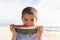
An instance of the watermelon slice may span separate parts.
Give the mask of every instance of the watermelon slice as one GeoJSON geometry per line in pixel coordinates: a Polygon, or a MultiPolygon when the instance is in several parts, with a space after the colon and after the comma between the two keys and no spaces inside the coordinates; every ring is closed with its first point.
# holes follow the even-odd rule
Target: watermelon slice
{"type": "Polygon", "coordinates": [[[24,34],[33,34],[37,33],[37,27],[30,27],[32,26],[28,27],[25,27],[21,25],[22,26],[15,26],[15,30],[17,33],[24,34]]]}

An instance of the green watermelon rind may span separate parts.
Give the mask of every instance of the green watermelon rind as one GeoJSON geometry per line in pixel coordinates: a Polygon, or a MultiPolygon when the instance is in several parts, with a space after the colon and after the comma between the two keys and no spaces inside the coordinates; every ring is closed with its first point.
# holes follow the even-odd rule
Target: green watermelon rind
{"type": "Polygon", "coordinates": [[[24,34],[33,34],[37,33],[37,29],[23,29],[15,28],[15,30],[17,33],[24,34]]]}

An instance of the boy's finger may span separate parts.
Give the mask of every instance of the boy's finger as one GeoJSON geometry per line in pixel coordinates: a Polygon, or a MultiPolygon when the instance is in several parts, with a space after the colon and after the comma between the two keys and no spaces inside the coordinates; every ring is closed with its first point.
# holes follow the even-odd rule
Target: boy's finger
{"type": "Polygon", "coordinates": [[[10,25],[10,30],[15,30],[15,27],[11,26],[10,25]]]}
{"type": "Polygon", "coordinates": [[[15,26],[13,29],[15,30],[15,26]]]}
{"type": "Polygon", "coordinates": [[[43,31],[44,27],[43,29],[43,26],[38,26],[38,30],[39,32],[43,31]]]}
{"type": "Polygon", "coordinates": [[[10,29],[13,29],[12,25],[11,27],[10,25],[10,29]]]}

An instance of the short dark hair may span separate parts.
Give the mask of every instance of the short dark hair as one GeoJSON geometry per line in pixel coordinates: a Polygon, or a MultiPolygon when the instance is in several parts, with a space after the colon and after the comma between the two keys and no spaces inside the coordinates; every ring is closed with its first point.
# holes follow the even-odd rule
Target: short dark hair
{"type": "Polygon", "coordinates": [[[25,14],[30,14],[37,15],[37,10],[35,8],[31,7],[27,7],[23,9],[22,14],[22,19],[25,14]]]}

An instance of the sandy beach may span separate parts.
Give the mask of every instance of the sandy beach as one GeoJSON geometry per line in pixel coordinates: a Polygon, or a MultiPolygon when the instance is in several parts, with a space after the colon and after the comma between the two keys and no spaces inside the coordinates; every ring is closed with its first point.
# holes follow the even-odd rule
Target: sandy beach
{"type": "MultiPolygon", "coordinates": [[[[9,29],[9,27],[1,27],[0,25],[0,40],[11,40],[12,34],[9,29]]],[[[60,32],[55,32],[51,31],[53,32],[49,31],[44,31],[45,40],[60,40],[60,32]]]]}

